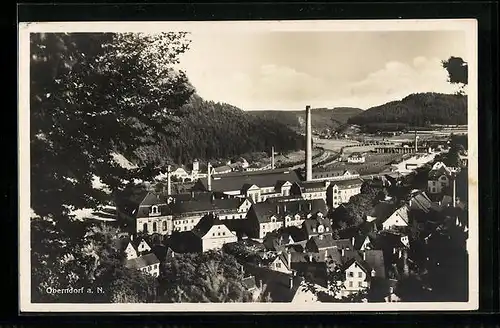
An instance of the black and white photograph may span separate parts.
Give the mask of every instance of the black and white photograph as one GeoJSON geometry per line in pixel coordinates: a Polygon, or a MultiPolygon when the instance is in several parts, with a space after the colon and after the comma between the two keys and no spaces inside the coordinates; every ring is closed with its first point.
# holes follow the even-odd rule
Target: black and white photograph
{"type": "Polygon", "coordinates": [[[389,20],[377,21],[104,22],[24,23],[19,24],[19,236],[20,308],[26,312],[138,312],[231,311],[241,312],[314,311],[474,310],[478,308],[478,272],[477,29],[476,20],[389,20]]]}

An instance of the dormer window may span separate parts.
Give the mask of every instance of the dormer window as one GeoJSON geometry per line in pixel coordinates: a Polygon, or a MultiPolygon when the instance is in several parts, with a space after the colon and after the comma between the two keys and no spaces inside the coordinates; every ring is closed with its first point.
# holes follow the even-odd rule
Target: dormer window
{"type": "Polygon", "coordinates": [[[158,211],[158,206],[152,206],[151,211],[152,214],[156,214],[160,213],[158,211]]]}
{"type": "Polygon", "coordinates": [[[318,233],[323,233],[324,231],[324,226],[323,225],[319,225],[318,228],[318,233]]]}

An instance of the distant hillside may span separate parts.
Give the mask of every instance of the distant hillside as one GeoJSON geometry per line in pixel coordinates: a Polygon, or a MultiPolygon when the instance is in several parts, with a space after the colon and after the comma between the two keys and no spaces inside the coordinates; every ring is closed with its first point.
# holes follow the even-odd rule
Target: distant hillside
{"type": "Polygon", "coordinates": [[[454,125],[467,124],[467,96],[433,93],[419,93],[417,94],[412,94],[399,101],[394,101],[378,106],[370,108],[359,114],[348,119],[348,124],[355,124],[365,126],[376,124],[395,124],[413,126],[425,126],[431,124],[447,124],[454,125]]]}
{"type": "Polygon", "coordinates": [[[204,100],[198,96],[193,96],[189,103],[182,107],[179,127],[174,132],[174,137],[166,138],[161,144],[138,149],[136,153],[142,163],[158,163],[163,164],[169,162],[180,164],[189,164],[194,158],[199,160],[229,158],[246,153],[268,151],[274,146],[281,151],[300,149],[304,147],[304,139],[285,124],[279,121],[253,115],[229,104],[219,103],[204,100]]]}
{"type": "MultiPolygon", "coordinates": [[[[339,107],[334,109],[322,108],[312,109],[312,125],[314,130],[321,130],[328,129],[333,130],[346,123],[350,117],[357,115],[363,111],[359,108],[339,107]]],[[[305,110],[297,111],[260,110],[258,111],[249,111],[250,114],[263,118],[280,122],[297,131],[303,133],[305,128],[305,110]]]]}

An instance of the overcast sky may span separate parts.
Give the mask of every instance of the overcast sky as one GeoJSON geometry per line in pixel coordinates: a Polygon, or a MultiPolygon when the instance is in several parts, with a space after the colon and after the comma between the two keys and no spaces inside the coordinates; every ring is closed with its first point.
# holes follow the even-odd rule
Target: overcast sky
{"type": "Polygon", "coordinates": [[[314,107],[330,107],[350,106],[364,109],[402,98],[411,93],[429,91],[447,93],[453,93],[457,88],[447,83],[447,74],[439,62],[452,56],[460,56],[466,60],[465,34],[458,31],[363,32],[247,32],[204,33],[198,32],[191,34],[191,49],[181,57],[181,65],[196,88],[199,95],[208,100],[226,102],[245,110],[258,109],[302,109],[307,105],[314,107]]]}

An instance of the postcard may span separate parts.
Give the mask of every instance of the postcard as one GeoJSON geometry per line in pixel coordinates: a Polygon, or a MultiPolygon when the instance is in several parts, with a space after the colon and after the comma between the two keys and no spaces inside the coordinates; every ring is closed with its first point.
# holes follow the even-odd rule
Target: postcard
{"type": "Polygon", "coordinates": [[[21,312],[303,312],[477,310],[479,297],[478,266],[477,21],[465,19],[449,20],[366,20],[169,22],[36,22],[19,24],[19,291],[21,312]]]}

